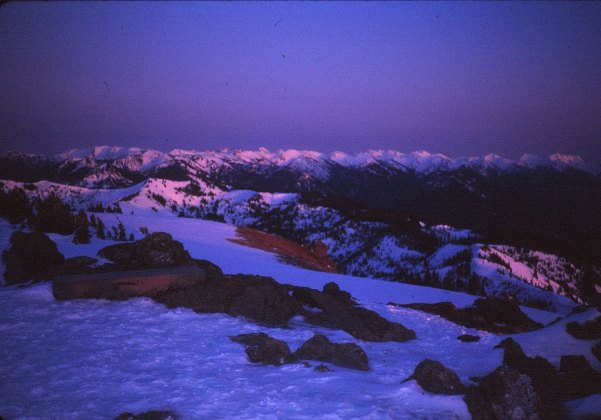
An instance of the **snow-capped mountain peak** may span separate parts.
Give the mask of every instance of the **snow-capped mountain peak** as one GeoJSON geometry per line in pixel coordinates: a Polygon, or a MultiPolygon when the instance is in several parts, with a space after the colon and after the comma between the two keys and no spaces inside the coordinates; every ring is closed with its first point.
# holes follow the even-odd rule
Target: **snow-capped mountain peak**
{"type": "MultiPolygon", "coordinates": [[[[310,150],[282,149],[273,152],[263,147],[256,150],[231,149],[207,150],[203,151],[175,149],[167,153],[155,150],[134,147],[106,146],[96,146],[91,148],[73,149],[56,155],[50,160],[61,165],[71,165],[80,169],[84,167],[97,167],[96,162],[118,162],[118,166],[135,171],[151,171],[175,162],[196,162],[197,169],[207,169],[222,165],[229,167],[251,165],[258,167],[275,167],[286,168],[295,172],[304,172],[323,181],[328,178],[331,167],[338,166],[351,169],[362,168],[375,165],[382,165],[404,171],[413,171],[419,174],[428,174],[434,172],[447,172],[467,167],[484,174],[490,171],[506,171],[514,169],[533,169],[545,167],[560,171],[574,169],[598,175],[601,167],[585,162],[579,155],[553,154],[546,158],[531,154],[525,154],[515,161],[493,153],[480,157],[452,157],[439,153],[433,153],[423,150],[406,153],[393,150],[369,150],[365,152],[349,153],[338,151],[328,154],[310,150]]],[[[27,155],[22,153],[8,152],[1,156],[4,159],[29,161],[45,159],[41,156],[27,155]]]]}

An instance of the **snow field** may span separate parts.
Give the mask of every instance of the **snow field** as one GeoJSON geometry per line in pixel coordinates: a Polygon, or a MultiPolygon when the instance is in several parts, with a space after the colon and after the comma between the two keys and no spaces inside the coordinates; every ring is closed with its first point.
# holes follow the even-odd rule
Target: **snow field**
{"type": "MultiPolygon", "coordinates": [[[[370,419],[391,418],[470,418],[461,396],[438,396],[425,392],[413,381],[401,384],[424,357],[438,360],[457,372],[463,383],[469,384],[471,376],[484,376],[502,363],[502,350],[491,350],[503,337],[458,326],[439,317],[417,311],[386,305],[389,301],[400,303],[453,301],[458,307],[470,304],[476,298],[466,294],[384,281],[310,271],[280,263],[273,254],[235,244],[227,240],[235,236],[235,227],[213,222],[147,213],[131,215],[124,204],[124,214],[101,214],[107,226],[118,224],[117,216],[139,240],[139,226],[147,226],[151,232],[166,231],[182,242],[193,257],[206,259],[217,264],[227,273],[246,273],[272,276],[279,282],[320,288],[333,280],[369,309],[415,330],[418,338],[405,343],[375,343],[359,341],[342,331],[312,327],[296,317],[287,329],[263,327],[242,319],[219,314],[198,314],[186,309],[168,309],[145,298],[119,302],[88,300],[58,302],[53,299],[50,283],[0,289],[0,352],[0,415],[10,418],[112,419],[122,411],[139,412],[155,409],[173,410],[186,419],[211,418],[366,418],[370,419]],[[331,366],[332,372],[319,373],[298,363],[280,367],[252,365],[245,356],[244,347],[229,340],[228,336],[261,331],[287,342],[293,352],[317,331],[337,342],[354,341],[368,353],[371,371],[363,372],[331,366]],[[456,337],[466,333],[482,336],[478,343],[461,343],[456,337]]],[[[574,339],[565,332],[565,322],[593,319],[599,313],[591,310],[582,314],[576,314],[544,330],[513,336],[523,347],[528,356],[541,355],[557,365],[562,354],[584,354],[598,370],[601,365],[590,353],[591,342],[574,339]]],[[[113,242],[94,239],[89,245],[72,245],[70,236],[50,235],[65,256],[91,255],[113,242]]],[[[590,412],[598,398],[594,396],[569,403],[575,414],[590,412]]],[[[527,313],[539,322],[548,323],[561,314],[527,309],[527,313]]],[[[0,223],[0,247],[6,250],[12,228],[5,223],[0,223]]]]}

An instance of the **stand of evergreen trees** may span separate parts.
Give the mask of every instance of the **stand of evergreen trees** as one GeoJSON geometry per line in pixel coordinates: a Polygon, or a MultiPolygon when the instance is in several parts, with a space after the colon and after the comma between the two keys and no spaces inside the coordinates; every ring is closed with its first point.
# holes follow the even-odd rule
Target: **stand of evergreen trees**
{"type": "MultiPolygon", "coordinates": [[[[113,239],[119,241],[134,241],[133,232],[128,235],[120,219],[118,225],[108,229],[100,217],[93,215],[89,219],[86,212],[82,209],[75,213],[71,207],[60,199],[55,193],[51,192],[44,198],[36,198],[31,202],[22,188],[14,188],[5,193],[0,182],[0,217],[4,217],[12,224],[26,225],[34,231],[48,233],[56,233],[64,235],[73,235],[73,243],[80,244],[89,243],[92,236],[91,227],[95,232],[95,236],[100,239],[113,239]]],[[[119,213],[122,211],[117,204],[103,209],[110,213],[119,213]]]]}

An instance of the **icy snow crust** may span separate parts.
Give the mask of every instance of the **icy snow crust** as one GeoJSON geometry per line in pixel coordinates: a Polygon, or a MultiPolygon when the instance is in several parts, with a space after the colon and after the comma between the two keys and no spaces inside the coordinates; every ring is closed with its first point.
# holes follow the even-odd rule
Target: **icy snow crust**
{"type": "MultiPolygon", "coordinates": [[[[145,298],[120,302],[89,300],[57,302],[53,299],[49,282],[24,288],[10,287],[0,289],[0,391],[0,414],[6,418],[112,419],[122,411],[139,412],[155,409],[173,410],[186,419],[211,418],[461,418],[470,418],[461,396],[437,396],[423,391],[415,381],[400,384],[423,358],[436,359],[456,371],[463,382],[469,384],[469,377],[486,375],[502,362],[502,351],[492,349],[502,338],[487,333],[458,326],[437,316],[385,305],[390,301],[401,303],[451,301],[460,307],[471,303],[475,298],[465,294],[404,284],[316,272],[281,264],[271,253],[234,244],[227,239],[235,236],[235,227],[201,220],[176,218],[165,214],[132,215],[124,214],[118,216],[139,240],[138,226],[147,226],[153,231],[167,231],[183,243],[193,257],[207,259],[221,266],[226,273],[252,273],[272,276],[281,282],[319,288],[333,280],[367,307],[416,331],[418,339],[403,343],[372,343],[356,340],[345,332],[313,327],[295,318],[288,329],[262,327],[239,318],[216,314],[198,314],[186,309],[168,309],[145,298]],[[288,343],[293,351],[317,331],[337,342],[348,341],[360,344],[369,356],[371,371],[363,372],[331,366],[332,372],[319,373],[298,363],[279,367],[253,365],[247,360],[243,347],[228,340],[230,335],[263,331],[288,343]],[[455,338],[464,333],[481,335],[480,343],[463,343],[455,338]]],[[[573,316],[543,330],[514,336],[529,356],[542,355],[558,366],[561,354],[584,354],[597,370],[601,365],[590,353],[590,342],[575,339],[565,333],[565,323],[572,320],[582,321],[594,318],[599,313],[591,311],[573,316]]],[[[92,255],[112,241],[93,240],[90,245],[72,245],[70,236],[50,235],[65,256],[92,255]]],[[[0,247],[6,250],[13,229],[5,222],[0,222],[0,247]]],[[[575,414],[590,411],[596,396],[570,404],[575,414]]],[[[559,314],[527,309],[528,315],[547,324],[559,314]]],[[[117,214],[102,214],[107,225],[117,224],[117,214]]]]}

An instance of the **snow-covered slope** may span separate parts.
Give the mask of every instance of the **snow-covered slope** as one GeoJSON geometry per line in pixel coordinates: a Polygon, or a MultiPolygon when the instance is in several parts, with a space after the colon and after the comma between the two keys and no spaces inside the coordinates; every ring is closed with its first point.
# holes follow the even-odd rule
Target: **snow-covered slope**
{"type": "Polygon", "coordinates": [[[330,208],[305,204],[297,193],[271,193],[242,190],[223,189],[211,183],[200,180],[193,182],[150,178],[134,186],[122,189],[95,189],[52,183],[45,181],[29,184],[7,181],[2,182],[3,192],[19,187],[32,199],[47,197],[52,192],[76,209],[96,210],[104,208],[115,209],[126,214],[162,214],[221,221],[237,226],[253,227],[267,232],[279,234],[301,243],[312,244],[319,240],[327,246],[329,254],[342,272],[357,276],[407,282],[489,295],[514,295],[522,302],[535,306],[552,308],[558,304],[556,295],[565,296],[581,304],[585,299],[580,287],[584,274],[583,268],[555,255],[503,245],[479,244],[481,237],[466,229],[456,229],[450,226],[421,224],[417,232],[392,229],[385,223],[356,220],[330,208]]]}
{"type": "MultiPolygon", "coordinates": [[[[202,220],[178,218],[165,212],[137,214],[125,211],[121,215],[103,214],[107,226],[118,223],[118,219],[139,238],[138,227],[147,226],[152,231],[166,231],[182,242],[193,257],[207,259],[221,266],[226,273],[248,273],[272,276],[280,282],[319,288],[333,280],[358,299],[361,304],[416,331],[418,339],[403,343],[370,343],[357,340],[344,332],[309,326],[297,318],[288,329],[262,327],[239,318],[216,314],[196,314],[186,309],[168,309],[147,299],[138,299],[122,302],[94,301],[54,301],[48,283],[22,288],[0,288],[0,338],[5,345],[0,347],[0,414],[8,418],[62,418],[111,419],[122,411],[139,412],[155,409],[173,410],[186,419],[209,418],[429,418],[470,418],[461,396],[434,395],[424,391],[413,381],[401,383],[425,357],[437,360],[456,371],[463,382],[469,385],[471,377],[481,377],[502,363],[502,352],[491,348],[501,340],[498,336],[461,327],[440,318],[417,311],[388,306],[389,301],[401,303],[450,301],[461,307],[471,303],[475,296],[426,287],[310,271],[280,263],[274,254],[233,243],[227,239],[235,236],[234,226],[202,220]],[[230,335],[262,331],[288,343],[293,351],[315,332],[325,333],[333,341],[356,342],[365,349],[370,361],[370,372],[360,372],[332,366],[332,372],[318,373],[300,364],[277,367],[252,365],[247,359],[243,347],[228,340],[230,335]],[[455,338],[465,333],[482,336],[478,343],[463,343],[455,338]]],[[[584,354],[597,370],[601,365],[591,354],[589,344],[565,334],[565,322],[589,320],[599,314],[591,310],[567,318],[543,330],[514,336],[529,356],[541,355],[557,366],[562,354],[584,354]]],[[[73,245],[70,236],[50,234],[64,256],[92,255],[111,242],[95,239],[89,245],[73,245]]],[[[558,314],[524,308],[538,322],[547,323],[555,319],[558,314]]],[[[597,401],[594,396],[569,406],[577,409],[571,414],[583,414],[597,401]]],[[[6,249],[13,226],[0,222],[0,247],[6,249]]],[[[569,305],[560,310],[564,316],[570,309],[569,305]]]]}

